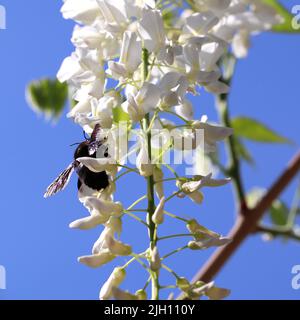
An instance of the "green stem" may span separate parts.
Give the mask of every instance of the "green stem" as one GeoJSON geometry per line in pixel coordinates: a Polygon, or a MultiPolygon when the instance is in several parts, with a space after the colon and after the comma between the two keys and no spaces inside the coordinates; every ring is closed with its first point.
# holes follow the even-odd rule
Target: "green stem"
{"type": "Polygon", "coordinates": [[[122,173],[113,180],[113,183],[116,183],[119,179],[128,174],[134,171],[130,170],[128,170],[122,173]]]}
{"type": "MultiPolygon", "coordinates": [[[[242,208],[246,207],[245,193],[241,177],[240,163],[236,148],[235,137],[236,136],[232,135],[227,139],[226,144],[229,161],[228,169],[226,171],[228,175],[232,178],[235,191],[239,207],[242,208]]],[[[229,109],[229,94],[222,94],[217,97],[217,105],[222,124],[227,127],[232,127],[231,119],[229,109]]],[[[236,63],[235,58],[229,55],[227,63],[224,63],[224,69],[225,75],[222,81],[228,85],[230,85],[232,81],[232,76],[233,76],[236,63]]]]}
{"type": "Polygon", "coordinates": [[[126,211],[135,212],[148,212],[148,210],[144,209],[131,209],[126,211]]]}
{"type": "Polygon", "coordinates": [[[147,280],[143,288],[144,292],[146,290],[151,281],[152,277],[150,276],[147,280]]]}
{"type": "Polygon", "coordinates": [[[174,285],[167,285],[163,286],[160,286],[160,289],[176,289],[178,288],[174,285]]]}
{"type": "Polygon", "coordinates": [[[187,244],[186,246],[184,246],[172,251],[161,258],[161,260],[163,260],[175,254],[184,250],[188,248],[187,244]]]}
{"type": "Polygon", "coordinates": [[[174,271],[170,268],[164,264],[162,264],[162,268],[166,270],[170,273],[177,279],[181,278],[175,273],[177,272],[174,271]]]}
{"type": "Polygon", "coordinates": [[[124,214],[128,215],[129,216],[137,221],[138,221],[147,227],[149,227],[147,223],[140,218],[138,217],[134,214],[127,210],[124,210],[124,214]]]}
{"type": "Polygon", "coordinates": [[[174,238],[183,237],[192,237],[196,236],[196,234],[192,234],[188,233],[190,234],[176,234],[160,237],[158,237],[158,241],[170,239],[174,238]]]}
{"type": "Polygon", "coordinates": [[[179,191],[175,192],[167,198],[165,199],[165,203],[166,203],[175,197],[182,193],[182,190],[177,190],[179,191]]]}
{"type": "Polygon", "coordinates": [[[274,237],[282,237],[288,239],[297,240],[295,241],[300,241],[300,234],[291,229],[282,228],[278,227],[279,228],[274,227],[270,227],[262,225],[260,225],[259,227],[258,225],[256,232],[265,233],[272,235],[274,237]]]}
{"type": "MultiPolygon", "coordinates": [[[[150,245],[152,249],[156,246],[157,240],[156,225],[152,222],[152,217],[155,211],[154,184],[155,184],[153,175],[147,177],[147,187],[148,209],[148,214],[147,219],[149,231],[150,245]]],[[[150,126],[150,116],[151,115],[147,114],[144,119],[143,123],[144,129],[147,135],[148,151],[148,155],[150,163],[152,159],[151,140],[151,131],[148,130],[150,126]]],[[[149,72],[149,54],[147,49],[143,48],[142,59],[143,64],[142,69],[142,77],[144,83],[147,80],[149,72]]],[[[158,272],[152,272],[152,300],[159,300],[159,277],[158,272]]]]}
{"type": "Polygon", "coordinates": [[[175,116],[180,119],[186,124],[189,125],[190,123],[191,122],[187,120],[183,117],[176,113],[172,111],[167,111],[165,110],[164,112],[172,115],[175,116]]]}
{"type": "Polygon", "coordinates": [[[182,221],[186,223],[187,223],[191,220],[186,219],[171,213],[166,211],[164,211],[164,214],[172,218],[182,221]]]}
{"type": "Polygon", "coordinates": [[[127,208],[127,211],[130,211],[132,209],[138,204],[144,200],[147,199],[147,196],[145,195],[143,196],[137,200],[127,208]]]}
{"type": "Polygon", "coordinates": [[[134,262],[136,259],[134,256],[133,258],[128,261],[127,263],[122,266],[122,270],[123,269],[127,268],[130,264],[134,262]]]}

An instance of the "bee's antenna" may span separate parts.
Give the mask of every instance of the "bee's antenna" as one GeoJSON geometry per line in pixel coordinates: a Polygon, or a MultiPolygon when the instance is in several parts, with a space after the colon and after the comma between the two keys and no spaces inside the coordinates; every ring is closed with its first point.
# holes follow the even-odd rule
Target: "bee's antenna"
{"type": "Polygon", "coordinates": [[[71,144],[70,147],[77,145],[80,145],[82,143],[73,143],[75,144],[71,144]]]}
{"type": "Polygon", "coordinates": [[[85,140],[89,140],[89,138],[87,136],[85,131],[83,131],[83,135],[85,139],[85,140]]]}

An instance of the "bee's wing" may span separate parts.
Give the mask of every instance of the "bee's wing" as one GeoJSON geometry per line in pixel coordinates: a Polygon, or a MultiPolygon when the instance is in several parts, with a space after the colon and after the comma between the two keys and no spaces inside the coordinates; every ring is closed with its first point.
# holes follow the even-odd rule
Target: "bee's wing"
{"type": "Polygon", "coordinates": [[[106,141],[106,138],[103,138],[103,132],[102,132],[100,124],[96,124],[92,134],[88,148],[89,154],[91,156],[95,154],[100,146],[106,141]]]}
{"type": "Polygon", "coordinates": [[[68,166],[55,180],[47,189],[45,194],[44,195],[45,198],[47,198],[54,195],[60,191],[64,190],[68,183],[69,183],[71,176],[74,171],[75,167],[75,162],[74,162],[68,166]]]}
{"type": "Polygon", "coordinates": [[[99,140],[99,134],[101,130],[101,128],[100,124],[96,124],[93,131],[91,135],[90,141],[93,142],[97,142],[95,141],[99,140]]]}

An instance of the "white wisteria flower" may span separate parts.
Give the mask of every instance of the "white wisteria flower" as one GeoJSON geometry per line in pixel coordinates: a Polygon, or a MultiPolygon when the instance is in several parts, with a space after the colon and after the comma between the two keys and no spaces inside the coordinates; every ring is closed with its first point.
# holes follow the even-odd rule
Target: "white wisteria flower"
{"type": "MultiPolygon", "coordinates": [[[[90,267],[97,268],[119,257],[132,257],[121,267],[116,267],[103,286],[99,295],[100,299],[147,300],[146,288],[133,293],[119,288],[125,277],[127,267],[134,262],[139,261],[149,273],[152,284],[152,299],[158,299],[160,268],[170,268],[163,264],[159,254],[158,241],[175,235],[158,238],[160,224],[164,222],[166,215],[185,222],[192,238],[185,248],[199,250],[226,245],[231,240],[206,228],[193,219],[188,220],[166,211],[170,200],[188,197],[198,205],[204,201],[204,188],[224,186],[231,181],[227,178],[221,179],[213,178],[211,165],[183,176],[177,172],[177,163],[170,164],[170,154],[189,156],[201,150],[203,157],[195,165],[197,169],[209,163],[211,154],[217,150],[217,143],[233,134],[232,128],[209,123],[206,116],[200,112],[204,109],[193,104],[193,96],[199,96],[204,89],[213,95],[227,94],[230,89],[223,69],[228,57],[243,58],[247,56],[252,36],[268,29],[283,21],[274,8],[259,0],[195,0],[179,5],[177,1],[131,0],[64,0],[61,11],[64,18],[76,21],[71,40],[75,48],[73,53],[63,61],[57,75],[59,81],[68,84],[71,99],[76,102],[67,115],[90,136],[76,149],[74,161],[51,186],[56,192],[63,189],[62,181],[68,181],[73,171],[79,174],[78,198],[90,214],[71,223],[69,227],[85,230],[103,226],[101,234],[93,246],[91,254],[79,257],[78,261],[90,267]],[[147,196],[142,196],[126,209],[125,205],[115,199],[118,180],[131,173],[137,174],[147,182],[147,196]],[[149,246],[139,254],[134,253],[132,245],[121,242],[122,222],[125,216],[132,218],[146,226],[150,237],[149,246]],[[100,179],[107,176],[103,189],[94,189],[92,184],[84,182],[100,179]],[[147,212],[147,217],[135,215],[138,205],[147,199],[148,206],[140,212],[147,212]],[[168,196],[167,182],[176,183],[177,191],[168,196]],[[129,137],[137,138],[133,146],[129,137]]],[[[192,284],[183,277],[177,277],[176,285],[188,299],[200,299],[203,295],[215,300],[228,296],[229,291],[200,281],[192,284]]]]}
{"type": "Polygon", "coordinates": [[[215,152],[216,150],[216,143],[225,139],[233,134],[233,129],[231,128],[210,124],[207,121],[207,116],[203,116],[200,121],[198,120],[193,122],[192,127],[196,130],[203,130],[204,132],[204,141],[206,149],[204,150],[207,152],[215,152]]]}
{"type": "Polygon", "coordinates": [[[156,54],[159,59],[163,59],[166,54],[166,40],[167,40],[163,21],[161,13],[159,10],[148,9],[144,8],[142,14],[142,18],[139,22],[138,29],[139,34],[147,50],[156,54]]]}
{"type": "Polygon", "coordinates": [[[132,76],[141,63],[142,43],[137,40],[137,36],[134,32],[127,31],[124,33],[121,52],[119,62],[111,61],[108,62],[108,66],[109,68],[107,72],[114,78],[121,81],[132,76]]]}
{"type": "Polygon", "coordinates": [[[123,211],[123,205],[119,202],[112,202],[104,200],[99,198],[93,197],[86,197],[83,201],[84,206],[88,209],[91,215],[88,217],[80,219],[75,221],[70,224],[70,228],[89,229],[96,227],[97,225],[107,223],[111,216],[119,216],[123,211]]]}
{"type": "Polygon", "coordinates": [[[105,228],[98,239],[93,246],[92,255],[79,257],[78,261],[90,267],[95,268],[99,267],[109,262],[114,259],[118,256],[127,256],[131,254],[132,250],[131,246],[123,243],[115,238],[114,235],[116,233],[120,233],[120,218],[111,217],[107,223],[105,228]]]}
{"type": "Polygon", "coordinates": [[[146,82],[134,97],[130,92],[127,97],[127,101],[122,104],[122,107],[125,112],[128,113],[133,122],[137,122],[141,121],[145,115],[154,110],[157,106],[159,102],[160,98],[160,92],[159,88],[155,85],[151,83],[146,82]]]}
{"type": "Polygon", "coordinates": [[[87,157],[77,158],[76,160],[93,172],[97,173],[98,172],[106,171],[112,173],[110,174],[114,174],[116,173],[118,169],[117,166],[112,159],[108,158],[95,158],[87,157]]]}

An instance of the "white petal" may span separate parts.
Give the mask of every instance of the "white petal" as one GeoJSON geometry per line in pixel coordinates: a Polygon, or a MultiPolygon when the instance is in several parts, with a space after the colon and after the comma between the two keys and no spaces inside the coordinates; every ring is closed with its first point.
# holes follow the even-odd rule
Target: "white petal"
{"type": "Polygon", "coordinates": [[[190,121],[191,120],[193,119],[194,113],[193,106],[191,102],[187,100],[185,100],[183,104],[176,106],[175,107],[175,112],[179,115],[185,119],[190,121]]]}
{"type": "Polygon", "coordinates": [[[107,246],[111,253],[117,256],[127,256],[131,254],[132,253],[132,249],[130,245],[125,244],[117,240],[112,237],[108,237],[107,240],[107,246]]]}
{"type": "Polygon", "coordinates": [[[90,267],[95,268],[99,267],[113,260],[116,256],[109,252],[109,250],[104,250],[100,253],[95,255],[83,256],[78,258],[78,261],[90,267]]]}
{"type": "Polygon", "coordinates": [[[97,173],[98,172],[106,171],[111,172],[116,172],[117,168],[117,167],[115,164],[111,164],[111,159],[105,158],[95,158],[87,157],[83,157],[81,158],[75,159],[85,166],[90,170],[97,173]]]}
{"type": "Polygon", "coordinates": [[[138,93],[135,99],[138,106],[142,108],[143,109],[145,114],[146,114],[155,109],[157,106],[160,99],[160,95],[161,93],[158,87],[155,85],[151,83],[146,82],[138,93]]]}
{"type": "Polygon", "coordinates": [[[71,228],[85,230],[91,229],[96,227],[99,225],[104,223],[108,221],[109,217],[102,216],[98,215],[94,215],[80,219],[77,220],[73,222],[68,226],[71,228]]]}
{"type": "Polygon", "coordinates": [[[122,47],[121,51],[120,60],[119,62],[125,66],[125,68],[129,74],[134,72],[137,69],[141,62],[141,59],[142,45],[140,41],[137,41],[137,37],[135,33],[129,32],[125,32],[124,34],[122,47]]]}
{"type": "Polygon", "coordinates": [[[100,15],[100,11],[98,6],[95,0],[66,0],[63,5],[61,9],[62,14],[65,19],[73,19],[79,22],[90,24],[95,20],[98,15],[100,15]]]}
{"type": "Polygon", "coordinates": [[[98,215],[103,215],[107,217],[108,216],[109,217],[113,215],[119,215],[123,212],[123,207],[121,203],[119,202],[114,202],[108,201],[94,197],[89,197],[85,198],[84,204],[93,214],[98,215]]]}
{"type": "Polygon", "coordinates": [[[147,49],[151,52],[157,53],[163,48],[165,44],[166,38],[163,21],[163,20],[159,10],[144,9],[142,19],[139,24],[139,31],[141,39],[143,40],[147,49]]]}
{"type": "Polygon", "coordinates": [[[80,113],[81,114],[87,114],[91,112],[91,100],[89,99],[84,99],[86,100],[82,100],[75,105],[72,109],[67,115],[68,118],[72,118],[76,116],[76,114],[80,113]]]}
{"type": "Polygon", "coordinates": [[[224,83],[219,81],[215,81],[215,82],[210,83],[205,86],[205,89],[209,92],[216,94],[225,94],[229,92],[230,88],[227,84],[224,83]]]}
{"type": "Polygon", "coordinates": [[[208,11],[209,12],[206,12],[196,13],[190,16],[186,19],[186,25],[189,31],[190,30],[194,35],[199,34],[205,34],[214,26],[219,22],[219,20],[213,13],[208,11]]]}
{"type": "Polygon", "coordinates": [[[57,74],[57,77],[60,82],[65,82],[69,80],[73,77],[81,72],[82,70],[77,58],[76,58],[74,54],[72,56],[65,58],[57,74]]]}

